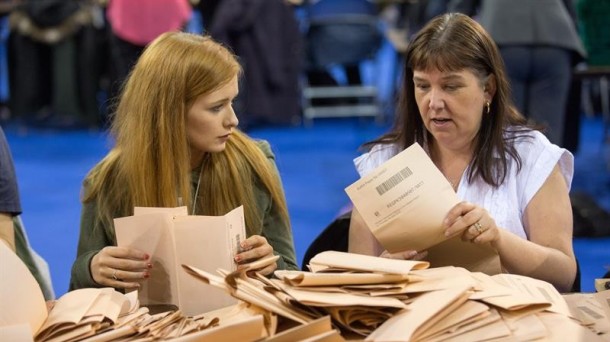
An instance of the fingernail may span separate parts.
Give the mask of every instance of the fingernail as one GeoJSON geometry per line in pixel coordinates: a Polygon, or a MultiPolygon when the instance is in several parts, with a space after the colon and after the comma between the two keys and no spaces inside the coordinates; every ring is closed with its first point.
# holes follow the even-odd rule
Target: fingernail
{"type": "Polygon", "coordinates": [[[145,254],[144,259],[147,260],[150,258],[149,254],[145,254]]]}
{"type": "Polygon", "coordinates": [[[152,264],[151,263],[147,263],[147,268],[151,269],[152,268],[152,264]]]}
{"type": "Polygon", "coordinates": [[[240,262],[241,261],[241,257],[238,255],[234,257],[235,262],[240,262]]]}
{"type": "Polygon", "coordinates": [[[147,272],[144,273],[144,278],[146,278],[146,279],[150,277],[150,274],[147,272]]]}
{"type": "Polygon", "coordinates": [[[449,231],[445,231],[444,235],[446,236],[444,237],[449,237],[451,235],[449,231]]]}
{"type": "Polygon", "coordinates": [[[409,252],[408,256],[409,258],[412,257],[416,256],[418,253],[417,251],[413,251],[409,252]]]}

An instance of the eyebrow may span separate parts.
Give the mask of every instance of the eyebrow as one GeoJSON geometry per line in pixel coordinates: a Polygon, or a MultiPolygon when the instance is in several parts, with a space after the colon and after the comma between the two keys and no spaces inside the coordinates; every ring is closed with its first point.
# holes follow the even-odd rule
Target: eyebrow
{"type": "Polygon", "coordinates": [[[237,98],[238,93],[235,97],[226,97],[210,103],[209,102],[208,106],[215,106],[227,103],[228,102],[230,102],[236,98],[237,98]]]}
{"type": "MultiPolygon", "coordinates": [[[[456,74],[451,74],[441,77],[441,80],[445,81],[450,80],[461,80],[464,78],[460,75],[456,74]]],[[[420,77],[415,76],[414,75],[413,80],[418,81],[426,81],[425,79],[420,77]]]]}

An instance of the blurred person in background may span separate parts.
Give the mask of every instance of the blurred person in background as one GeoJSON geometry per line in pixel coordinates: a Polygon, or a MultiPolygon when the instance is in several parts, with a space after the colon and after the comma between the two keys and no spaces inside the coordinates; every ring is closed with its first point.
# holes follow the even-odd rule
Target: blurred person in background
{"type": "Polygon", "coordinates": [[[573,0],[452,0],[447,9],[452,12],[461,12],[475,17],[490,34],[500,49],[508,73],[513,98],[518,110],[531,120],[546,127],[545,134],[552,143],[563,146],[563,137],[565,126],[566,108],[574,66],[583,60],[586,53],[577,31],[575,10],[573,0]]]}

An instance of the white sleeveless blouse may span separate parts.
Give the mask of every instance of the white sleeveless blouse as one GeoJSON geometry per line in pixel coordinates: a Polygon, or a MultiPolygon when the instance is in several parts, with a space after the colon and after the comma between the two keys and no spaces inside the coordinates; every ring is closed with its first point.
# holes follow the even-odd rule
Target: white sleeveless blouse
{"type": "MultiPolygon", "coordinates": [[[[527,134],[531,137],[520,137],[515,140],[515,147],[522,160],[522,168],[518,172],[516,162],[509,158],[508,171],[504,183],[497,188],[492,187],[479,178],[472,183],[468,182],[468,169],[464,172],[460,181],[457,194],[460,199],[480,205],[488,211],[498,226],[526,239],[527,235],[523,223],[523,215],[529,202],[541,187],[551,173],[557,163],[569,189],[572,181],[574,169],[574,158],[570,152],[553,144],[541,133],[537,131],[533,131],[527,134]]],[[[375,145],[370,151],[354,159],[354,163],[360,176],[364,176],[399,152],[396,145],[375,145]]]]}

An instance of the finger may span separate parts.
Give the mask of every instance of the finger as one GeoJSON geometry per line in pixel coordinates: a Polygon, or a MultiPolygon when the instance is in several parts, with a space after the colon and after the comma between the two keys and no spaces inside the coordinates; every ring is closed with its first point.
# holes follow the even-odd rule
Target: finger
{"type": "Polygon", "coordinates": [[[418,252],[414,250],[403,251],[394,253],[390,253],[386,250],[379,256],[381,257],[390,259],[405,260],[410,260],[414,258],[414,257],[418,255],[418,252]]]}
{"type": "Polygon", "coordinates": [[[260,259],[269,256],[273,255],[273,248],[269,244],[265,244],[238,254],[234,258],[235,262],[242,263],[260,259]]]}
{"type": "Polygon", "coordinates": [[[114,269],[115,270],[109,270],[107,277],[115,281],[139,282],[149,278],[151,273],[147,270],[137,272],[114,269]]]}
{"type": "Polygon", "coordinates": [[[420,261],[425,260],[425,259],[428,255],[428,251],[423,251],[418,253],[411,258],[411,260],[418,261],[420,261]]]}
{"type": "Polygon", "coordinates": [[[454,222],[445,229],[445,236],[449,238],[462,234],[464,234],[465,230],[470,226],[470,224],[466,222],[463,216],[459,216],[454,222]]]}
{"type": "Polygon", "coordinates": [[[463,215],[468,212],[472,210],[475,206],[471,203],[464,201],[455,205],[447,214],[445,218],[444,223],[446,227],[450,227],[457,220],[463,215]]]}
{"type": "Polygon", "coordinates": [[[108,246],[102,249],[103,253],[109,256],[116,258],[123,259],[143,260],[147,260],[151,257],[148,254],[140,250],[126,247],[108,246]]]}
{"type": "Polygon", "coordinates": [[[265,237],[258,235],[253,235],[248,238],[240,243],[240,247],[244,250],[249,250],[253,248],[267,244],[268,244],[267,240],[265,237]]]}
{"type": "Polygon", "coordinates": [[[104,277],[102,284],[108,286],[116,288],[124,288],[129,289],[136,288],[140,288],[140,283],[146,280],[150,277],[150,273],[148,271],[138,272],[133,272],[118,270],[109,270],[105,272],[111,275],[104,277]]]}
{"type": "Polygon", "coordinates": [[[140,270],[152,268],[152,264],[148,255],[145,252],[146,259],[136,258],[133,257],[137,255],[142,255],[140,251],[132,249],[117,247],[106,247],[101,250],[95,258],[96,264],[91,266],[102,267],[108,267],[112,269],[133,270],[140,270]]]}
{"type": "Polygon", "coordinates": [[[462,241],[472,241],[476,238],[481,234],[483,230],[479,230],[473,225],[467,227],[461,237],[462,241]]]}

